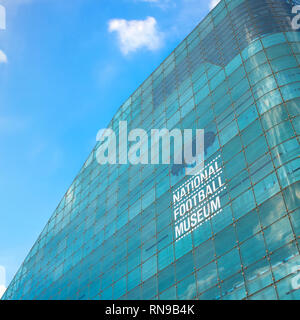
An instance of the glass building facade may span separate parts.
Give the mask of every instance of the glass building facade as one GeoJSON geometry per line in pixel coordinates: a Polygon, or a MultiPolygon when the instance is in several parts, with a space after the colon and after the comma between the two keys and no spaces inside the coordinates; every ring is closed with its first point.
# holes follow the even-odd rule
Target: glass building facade
{"type": "Polygon", "coordinates": [[[291,28],[293,1],[273,0],[222,0],[217,6],[130,97],[119,109],[109,126],[117,132],[120,119],[128,121],[128,129],[143,128],[148,132],[153,128],[205,128],[205,164],[217,163],[224,185],[218,192],[221,208],[217,214],[209,216],[196,228],[176,239],[173,194],[192,178],[185,175],[185,165],[99,165],[96,158],[99,141],[60,203],[4,294],[3,299],[257,299],[300,299],[300,273],[299,241],[300,229],[300,160],[299,156],[300,64],[300,32],[291,28]]]}

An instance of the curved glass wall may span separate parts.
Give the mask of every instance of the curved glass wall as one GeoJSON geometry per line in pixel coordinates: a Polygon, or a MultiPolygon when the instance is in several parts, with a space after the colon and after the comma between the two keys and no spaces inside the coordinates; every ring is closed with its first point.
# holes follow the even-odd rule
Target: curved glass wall
{"type": "Polygon", "coordinates": [[[116,131],[120,120],[128,120],[128,129],[143,128],[149,132],[153,128],[205,128],[205,163],[217,161],[226,187],[220,193],[222,212],[208,219],[198,228],[178,240],[174,233],[175,222],[173,216],[172,194],[190,178],[185,176],[184,165],[126,165],[100,166],[95,159],[97,145],[47,224],[4,295],[3,299],[300,299],[300,273],[299,241],[300,229],[300,162],[299,153],[300,67],[300,33],[291,29],[293,1],[275,0],[222,0],[218,5],[131,96],[121,107],[109,125],[116,131]]]}

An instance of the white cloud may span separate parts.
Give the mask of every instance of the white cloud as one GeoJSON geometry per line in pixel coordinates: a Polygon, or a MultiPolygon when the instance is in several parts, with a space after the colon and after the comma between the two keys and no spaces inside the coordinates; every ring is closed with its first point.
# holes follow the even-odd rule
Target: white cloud
{"type": "Polygon", "coordinates": [[[221,1],[219,0],[210,0],[209,7],[210,11],[211,10],[221,1]]]}
{"type": "Polygon", "coordinates": [[[7,63],[8,62],[6,54],[1,50],[0,51],[0,64],[3,63],[7,63]]]}
{"type": "Polygon", "coordinates": [[[113,19],[109,21],[109,32],[117,32],[120,48],[123,54],[127,55],[128,53],[136,51],[136,50],[144,47],[152,51],[159,49],[162,45],[163,41],[163,34],[157,30],[157,20],[153,17],[148,17],[144,20],[133,20],[117,19],[113,19]]]}

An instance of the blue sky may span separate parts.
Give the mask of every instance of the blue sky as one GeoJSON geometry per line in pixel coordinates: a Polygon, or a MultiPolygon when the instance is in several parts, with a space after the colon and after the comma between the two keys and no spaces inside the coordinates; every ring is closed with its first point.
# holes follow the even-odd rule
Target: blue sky
{"type": "Polygon", "coordinates": [[[95,143],[96,134],[100,128],[105,128],[118,108],[130,95],[197,24],[218,1],[198,0],[0,0],[0,4],[6,7],[6,29],[0,31],[0,235],[0,287],[8,284],[37,238],[39,234],[81,167],[95,143]],[[6,281],[2,280],[6,270],[6,281]]]}

